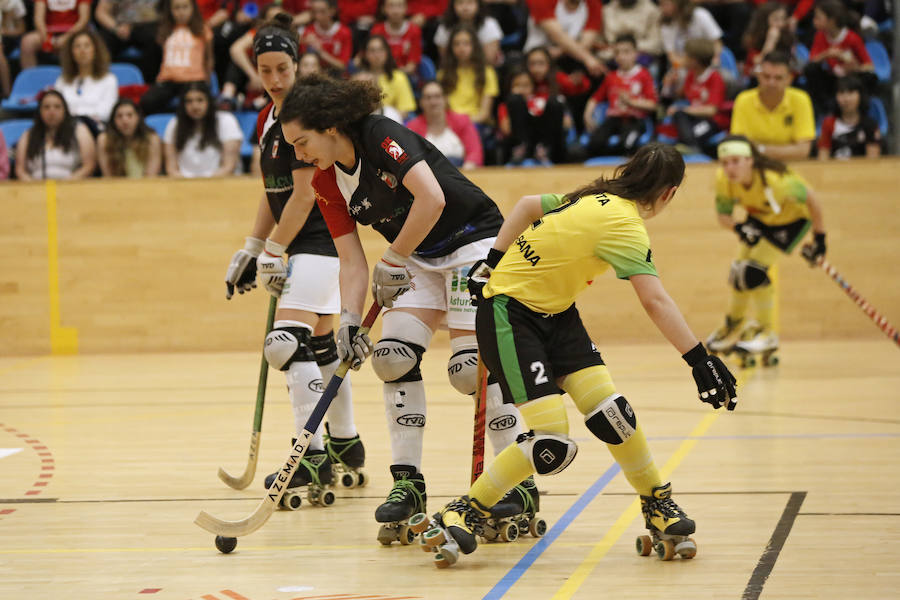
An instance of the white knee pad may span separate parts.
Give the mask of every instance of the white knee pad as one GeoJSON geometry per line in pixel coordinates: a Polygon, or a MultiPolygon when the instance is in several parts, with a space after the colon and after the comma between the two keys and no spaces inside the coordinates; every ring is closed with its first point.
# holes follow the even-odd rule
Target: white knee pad
{"type": "Polygon", "coordinates": [[[383,321],[382,339],[376,344],[373,352],[372,365],[377,376],[385,382],[412,381],[422,380],[419,367],[423,353],[430,343],[432,332],[421,320],[411,314],[395,310],[387,313],[383,321]]]}
{"type": "Polygon", "coordinates": [[[593,410],[585,416],[585,422],[588,429],[598,438],[606,443],[615,445],[622,444],[634,434],[637,426],[636,417],[632,408],[624,397],[618,394],[613,394],[605,399],[593,410]]]}
{"type": "Polygon", "coordinates": [[[290,320],[279,320],[274,323],[274,327],[265,338],[264,355],[269,364],[275,368],[286,372],[293,362],[315,361],[315,356],[310,347],[311,329],[302,323],[290,320]]]}
{"type": "Polygon", "coordinates": [[[451,349],[453,353],[448,362],[448,377],[452,386],[458,391],[466,395],[471,395],[476,392],[478,384],[478,357],[477,340],[475,336],[463,336],[451,339],[451,349]]]}
{"type": "Polygon", "coordinates": [[[565,469],[573,460],[577,452],[577,444],[567,436],[560,435],[555,433],[537,432],[532,430],[519,436],[517,443],[520,449],[530,460],[537,474],[542,475],[554,475],[565,469]]]}

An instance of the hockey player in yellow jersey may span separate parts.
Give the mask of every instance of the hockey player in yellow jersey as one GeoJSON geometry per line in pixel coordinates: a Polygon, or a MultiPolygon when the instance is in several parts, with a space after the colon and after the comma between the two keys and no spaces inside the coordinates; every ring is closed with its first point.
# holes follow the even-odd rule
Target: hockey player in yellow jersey
{"type": "Polygon", "coordinates": [[[764,364],[776,364],[774,353],[778,346],[778,338],[773,326],[775,288],[770,277],[770,270],[784,254],[789,254],[812,226],[814,234],[812,242],[804,246],[802,254],[813,266],[826,254],[825,233],[822,209],[808,183],[783,163],[763,154],[744,136],[728,136],[718,147],[719,168],[716,174],[716,208],[719,224],[736,232],[740,240],[737,258],[732,263],[728,280],[733,289],[724,325],[711,334],[706,342],[711,352],[727,353],[733,348],[745,355],[762,354],[764,364]],[[746,212],[746,220],[738,223],[733,216],[734,207],[740,205],[746,212]],[[747,320],[747,310],[751,299],[755,305],[755,321],[747,320]]]}
{"type": "Polygon", "coordinates": [[[476,329],[482,360],[501,385],[505,401],[517,405],[529,431],[501,452],[463,496],[452,501],[431,519],[419,514],[410,525],[425,531],[422,543],[435,549],[435,565],[444,568],[477,548],[476,535],[486,533],[490,507],[518,482],[533,474],[552,475],[562,471],[574,458],[577,448],[570,436],[562,392],[570,394],[593,435],[605,442],[640,499],[649,536],[639,537],[639,551],[646,556],[655,547],[661,558],[692,557],[697,549],[691,537],[696,525],[671,498],[671,484],[662,481],[633,408],[617,390],[575,307],[576,296],[611,266],[618,278],[629,280],[651,320],[691,367],[701,401],[733,411],[736,405],[735,380],[724,364],[704,349],[661,284],[654,265],[644,221],[658,213],[671,202],[684,176],[684,163],[679,153],[669,146],[653,143],[643,147],[609,179],[602,177],[571,193],[524,196],[508,215],[487,258],[478,262],[469,273],[469,290],[477,306],[476,329]]]}

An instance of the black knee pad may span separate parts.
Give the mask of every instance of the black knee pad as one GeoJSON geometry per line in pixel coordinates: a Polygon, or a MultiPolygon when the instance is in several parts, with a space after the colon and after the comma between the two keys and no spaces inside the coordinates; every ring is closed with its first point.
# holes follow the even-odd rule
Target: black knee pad
{"type": "Polygon", "coordinates": [[[565,469],[572,461],[577,453],[577,444],[567,436],[553,433],[537,432],[532,430],[521,434],[517,437],[516,442],[521,450],[528,458],[539,475],[554,475],[565,469]]]}
{"type": "Polygon", "coordinates": [[[585,417],[585,423],[588,429],[599,439],[609,444],[617,445],[623,443],[634,434],[637,426],[636,417],[632,408],[625,398],[619,394],[607,398],[585,417]]]}
{"type": "Polygon", "coordinates": [[[729,282],[737,291],[747,291],[770,284],[771,282],[767,273],[768,267],[751,260],[737,260],[732,263],[731,269],[729,275],[729,282]]]}
{"type": "Polygon", "coordinates": [[[327,334],[319,336],[312,336],[310,340],[310,347],[315,355],[315,359],[318,365],[322,366],[329,365],[338,359],[333,331],[327,334]]]}
{"type": "Polygon", "coordinates": [[[310,346],[311,336],[309,329],[302,327],[290,326],[273,329],[265,338],[264,356],[270,365],[282,371],[287,371],[293,362],[311,362],[316,359],[310,346]]]}

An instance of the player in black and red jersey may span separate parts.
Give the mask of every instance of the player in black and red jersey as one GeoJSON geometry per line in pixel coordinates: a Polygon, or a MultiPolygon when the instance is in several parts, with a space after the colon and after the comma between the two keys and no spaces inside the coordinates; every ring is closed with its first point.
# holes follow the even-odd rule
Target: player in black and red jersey
{"type": "MultiPolygon", "coordinates": [[[[265,190],[260,202],[253,228],[244,248],[234,254],[226,275],[227,297],[231,297],[235,288],[239,294],[254,288],[257,271],[266,289],[280,300],[273,329],[266,337],[265,355],[270,365],[285,372],[298,433],[302,430],[321,394],[323,377],[329,379],[339,364],[333,332],[333,316],[341,310],[338,283],[339,264],[336,251],[310,185],[314,171],[311,166],[296,159],[293,149],[284,139],[278,117],[284,99],[297,78],[299,40],[288,15],[281,14],[259,29],[253,43],[257,72],[272,101],[260,112],[257,123],[261,169],[265,190]]],[[[365,484],[365,479],[360,470],[364,461],[364,450],[354,423],[350,385],[345,381],[328,411],[328,437],[317,431],[289,488],[305,485],[322,486],[333,481],[332,469],[351,476],[341,478],[343,484],[352,486],[365,484]]],[[[271,474],[266,480],[267,488],[273,479],[271,474]]]]}

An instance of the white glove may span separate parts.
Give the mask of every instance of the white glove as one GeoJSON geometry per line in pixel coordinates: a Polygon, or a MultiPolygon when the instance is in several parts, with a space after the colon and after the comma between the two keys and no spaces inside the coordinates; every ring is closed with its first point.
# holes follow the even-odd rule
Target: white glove
{"type": "Polygon", "coordinates": [[[359,332],[361,321],[360,315],[342,309],[336,341],[337,354],[341,361],[350,361],[350,365],[353,370],[359,370],[362,364],[371,354],[374,347],[368,335],[359,332]]]}
{"type": "Polygon", "coordinates": [[[406,266],[408,259],[388,248],[382,258],[374,267],[372,277],[372,293],[375,300],[381,307],[391,308],[395,299],[413,287],[411,275],[406,266]]]}
{"type": "Polygon", "coordinates": [[[260,279],[267,291],[276,298],[280,297],[287,277],[287,267],[283,258],[286,247],[268,238],[265,243],[265,250],[257,257],[257,268],[260,279]]]}
{"type": "Polygon", "coordinates": [[[246,237],[244,248],[236,252],[233,256],[227,270],[225,279],[226,287],[226,299],[231,299],[236,287],[239,294],[247,292],[256,287],[256,274],[257,268],[256,259],[265,246],[263,240],[252,237],[246,237]]]}

